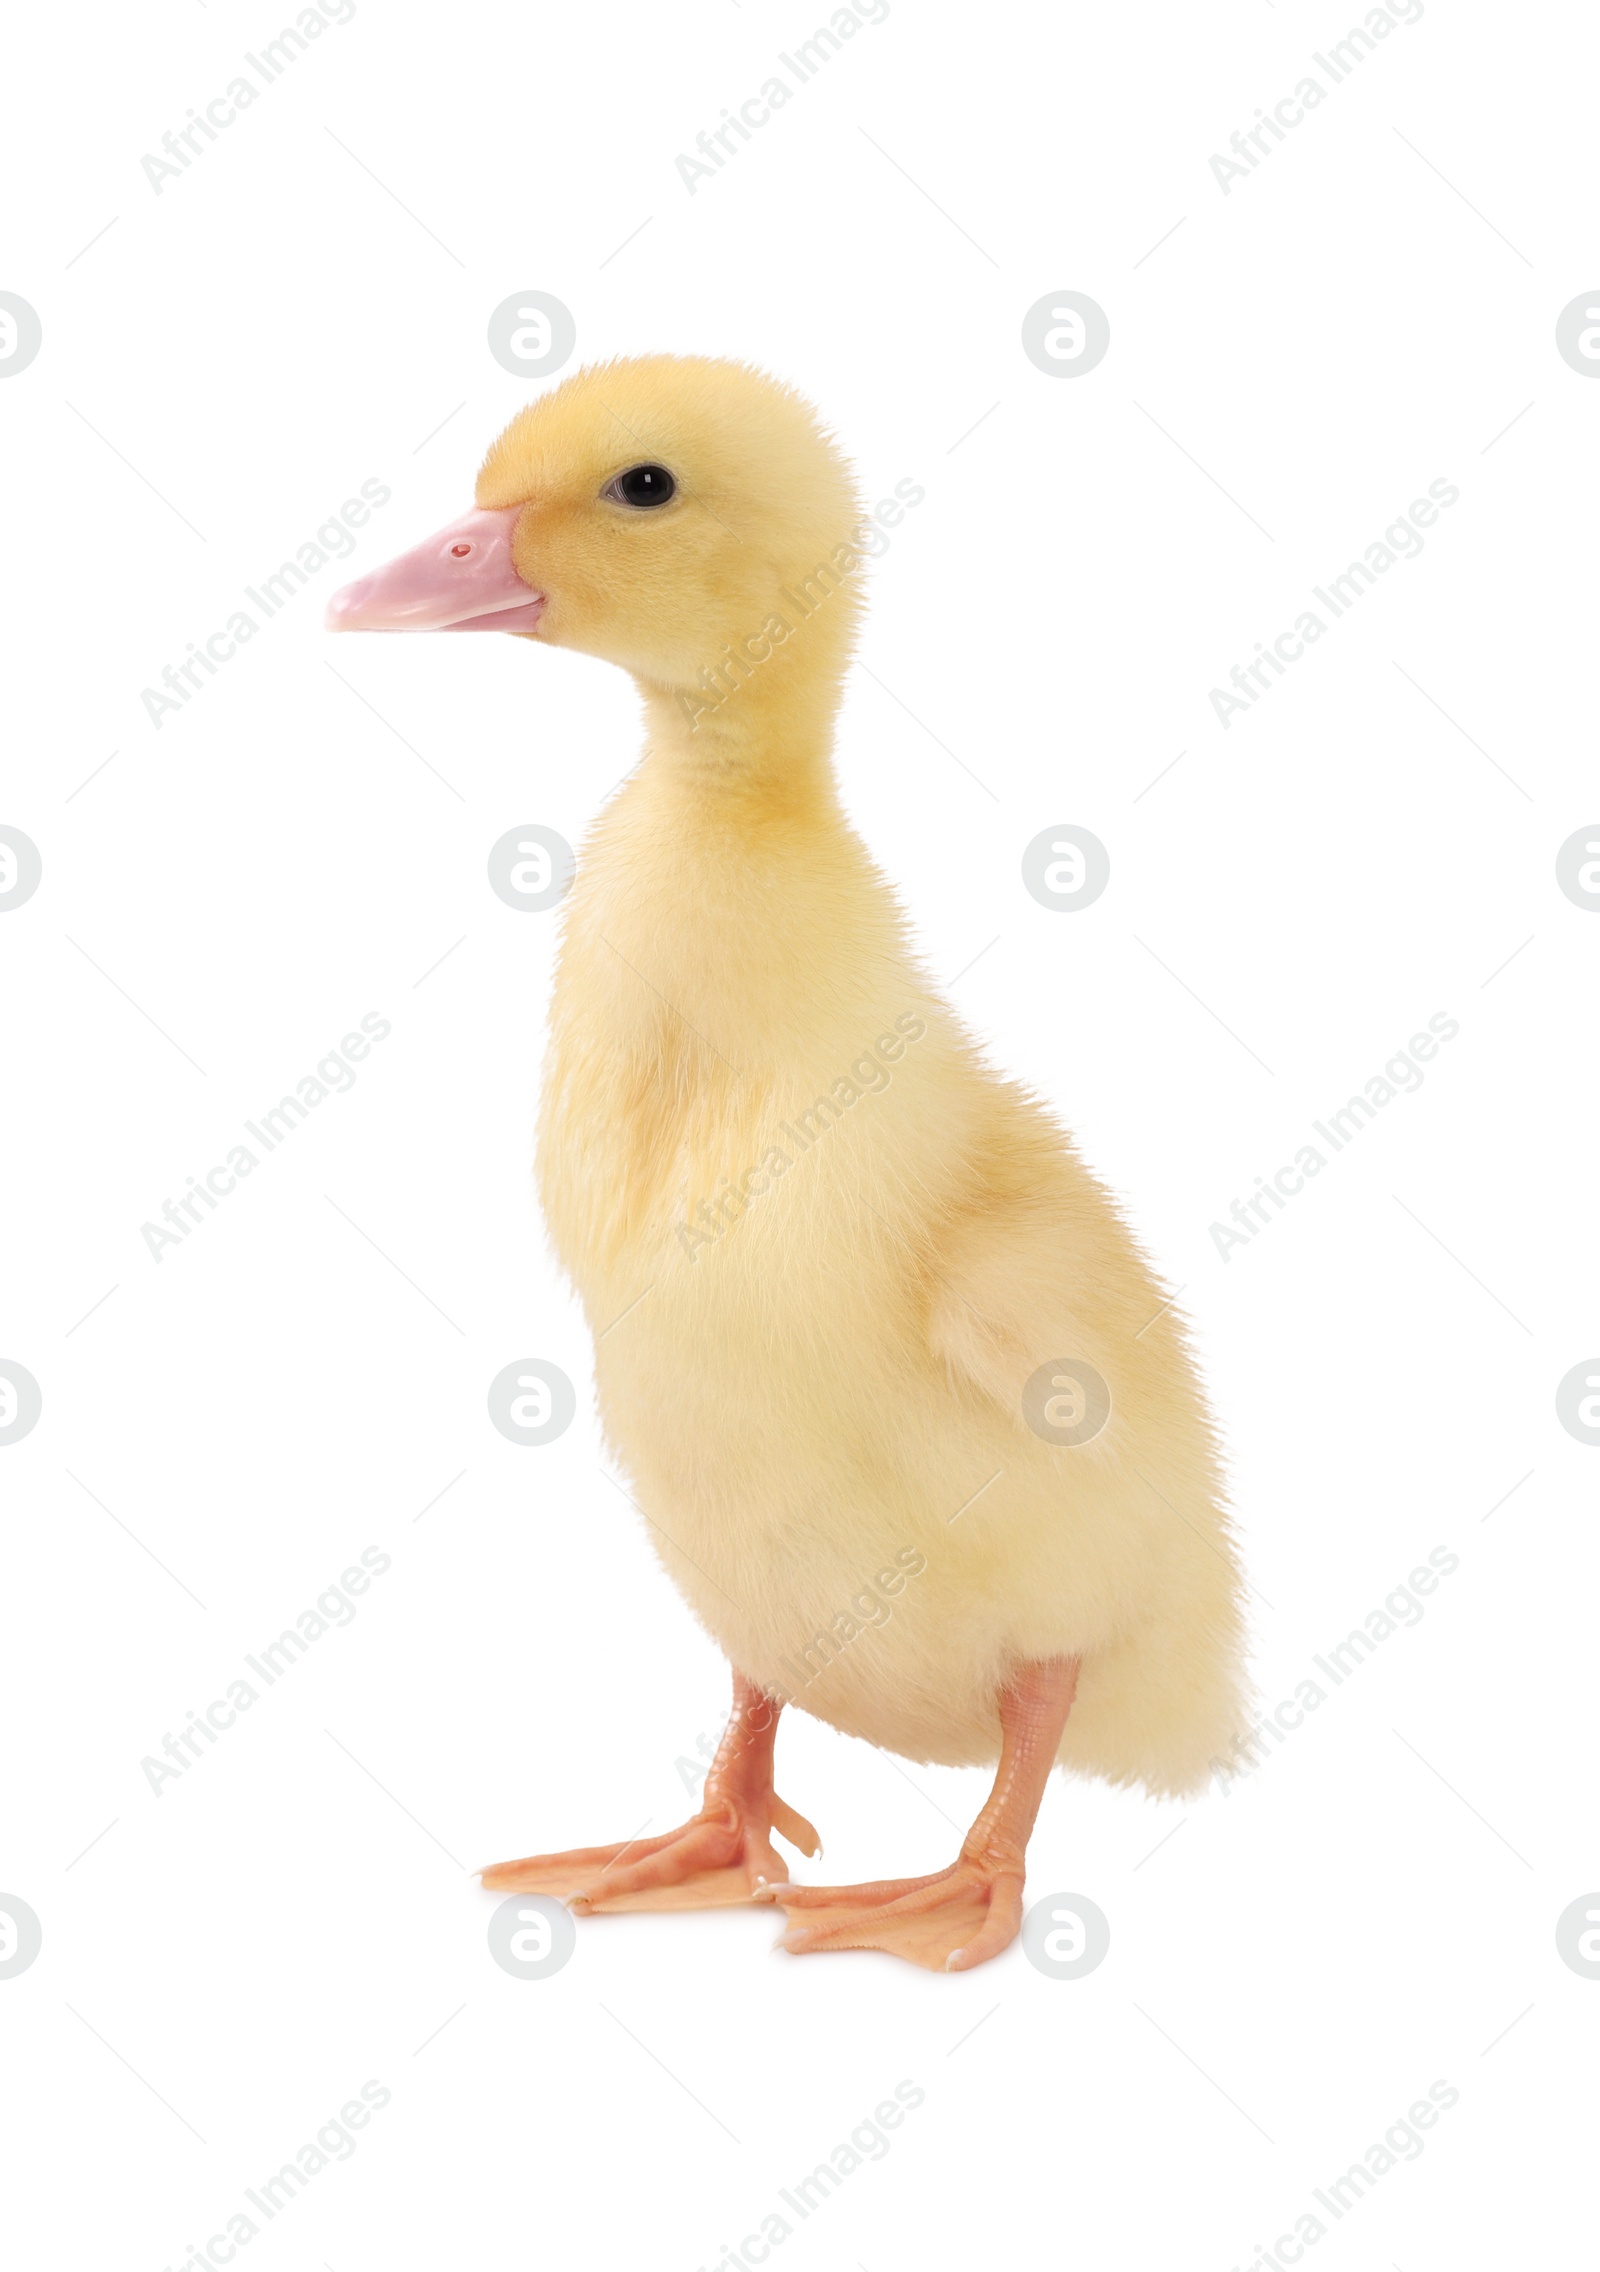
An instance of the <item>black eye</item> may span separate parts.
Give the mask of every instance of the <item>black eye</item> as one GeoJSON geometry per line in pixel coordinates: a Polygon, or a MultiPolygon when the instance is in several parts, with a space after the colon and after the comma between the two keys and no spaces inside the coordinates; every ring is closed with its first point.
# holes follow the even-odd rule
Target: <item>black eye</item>
{"type": "Polygon", "coordinates": [[[604,495],[635,508],[643,509],[663,505],[672,498],[676,489],[675,479],[667,469],[657,464],[644,464],[632,468],[618,476],[607,488],[604,495]]]}

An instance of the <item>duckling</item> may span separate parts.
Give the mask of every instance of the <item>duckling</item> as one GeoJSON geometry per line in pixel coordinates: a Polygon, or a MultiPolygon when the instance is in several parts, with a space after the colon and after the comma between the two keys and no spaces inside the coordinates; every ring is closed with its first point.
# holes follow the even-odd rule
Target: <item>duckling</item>
{"type": "Polygon", "coordinates": [[[331,601],[333,630],[498,630],[607,659],[633,675],[644,707],[645,753],[587,836],[567,902],[544,1076],[536,1171],[549,1230],[594,1334],[598,1411],[668,1573],[732,1666],[732,1712],[695,1816],[666,1835],[503,1862],[482,1873],[488,1888],[558,1894],[578,1913],[780,1903],[791,1952],[876,1948],[930,1969],[965,1971],[1004,1950],[1022,1923],[1026,1845],[1053,1765],[1164,1795],[1195,1790],[1242,1731],[1240,1581],[1212,1424],[1178,1316],[1113,1201],[1039,1100],[989,1067],[913,953],[900,906],[841,811],[832,764],[833,723],[861,618],[865,520],[849,470],[811,408],[786,386],[735,362],[653,356],[582,369],[514,417],[483,460],[474,511],[331,601]],[[789,1706],[916,1763],[995,1764],[994,1789],[950,1867],[931,1875],[833,1887],[794,1882],[772,1836],[815,1856],[817,1833],[774,1790],[775,1732],[789,1706]]]}

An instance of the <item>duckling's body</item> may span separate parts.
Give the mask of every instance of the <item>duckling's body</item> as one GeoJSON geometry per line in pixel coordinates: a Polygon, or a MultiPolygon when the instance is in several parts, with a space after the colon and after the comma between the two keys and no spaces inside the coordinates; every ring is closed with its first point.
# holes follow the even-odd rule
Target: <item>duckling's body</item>
{"type": "Polygon", "coordinates": [[[587,841],[568,903],[546,1070],[538,1175],[550,1229],[591,1321],[602,1421],[669,1572],[734,1667],[734,1712],[696,1818],[667,1836],[497,1865],[486,1884],[563,1893],[580,1908],[683,1907],[775,1897],[800,1918],[786,1947],[882,1947],[929,1966],[965,1969],[1004,1948],[1020,1924],[1024,1848],[1052,1764],[1164,1792],[1189,1790],[1234,1749],[1240,1725],[1238,1587],[1210,1428],[1178,1324],[1113,1204],[1039,1104],[987,1068],[908,949],[900,910],[838,808],[831,729],[860,606],[861,522],[848,472],[798,397],[739,366],[657,357],[582,372],[517,418],[488,453],[472,514],[334,600],[334,627],[503,629],[607,657],[633,673],[646,708],[646,754],[587,841]],[[788,1884],[771,1831],[812,1853],[816,1835],[772,1788],[775,1719],[786,1702],[915,1761],[999,1764],[994,1791],[953,1867],[930,1878],[833,1889],[788,1884]]]}
{"type": "Polygon", "coordinates": [[[701,775],[689,734],[663,705],[648,756],[596,827],[577,869],[555,997],[539,1155],[545,1215],[595,1331],[600,1413],[670,1574],[726,1654],[768,1692],[909,1759],[974,1765],[999,1754],[998,1689],[1019,1660],[1078,1655],[1083,1670],[1059,1754],[1065,1763],[1167,1792],[1192,1786],[1237,1733],[1235,1586],[1209,1434],[1172,1314],[1106,1195],[1038,1105],[985,1067],[908,951],[897,906],[829,794],[759,815],[701,775]],[[1113,1385],[1113,1418],[1093,1442],[1062,1449],[1026,1425],[1020,1393],[1041,1364],[1084,1358],[1113,1385]]]}

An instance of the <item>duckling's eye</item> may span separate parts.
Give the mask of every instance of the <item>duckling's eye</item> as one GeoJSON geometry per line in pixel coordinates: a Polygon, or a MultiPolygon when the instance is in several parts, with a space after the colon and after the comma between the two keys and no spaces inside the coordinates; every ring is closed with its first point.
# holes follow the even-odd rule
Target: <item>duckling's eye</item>
{"type": "Polygon", "coordinates": [[[655,507],[666,503],[674,495],[677,486],[673,475],[665,468],[656,464],[644,464],[632,468],[619,475],[603,492],[606,497],[638,509],[655,507]]]}

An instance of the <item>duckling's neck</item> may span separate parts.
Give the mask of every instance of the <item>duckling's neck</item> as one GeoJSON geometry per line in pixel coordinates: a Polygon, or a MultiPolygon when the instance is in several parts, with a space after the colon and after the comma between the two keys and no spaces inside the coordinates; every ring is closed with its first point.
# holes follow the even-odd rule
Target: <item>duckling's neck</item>
{"type": "Polygon", "coordinates": [[[644,766],[653,790],[685,808],[685,817],[715,827],[759,826],[764,822],[809,824],[824,829],[842,825],[831,760],[838,687],[788,681],[778,686],[742,685],[718,708],[698,707],[674,690],[641,681],[647,728],[644,766]]]}
{"type": "Polygon", "coordinates": [[[882,993],[884,964],[898,956],[898,917],[886,888],[841,808],[830,762],[832,699],[791,694],[782,704],[739,700],[692,724],[670,691],[644,688],[650,733],[642,762],[603,814],[582,863],[553,1010],[557,1030],[589,1030],[611,1063],[651,1066],[653,1111],[661,1089],[679,1098],[770,1059],[783,1034],[803,1037],[844,1018],[852,1036],[878,1015],[858,1005],[882,993]]]}

